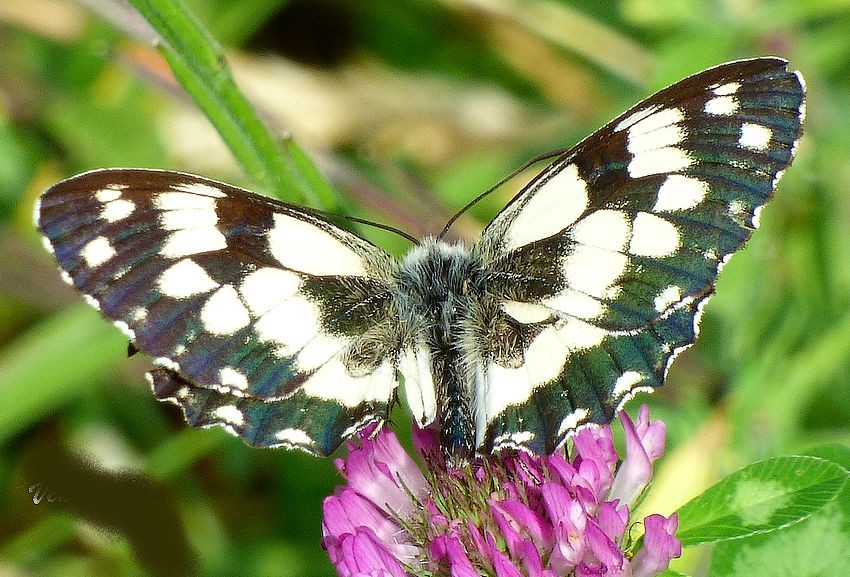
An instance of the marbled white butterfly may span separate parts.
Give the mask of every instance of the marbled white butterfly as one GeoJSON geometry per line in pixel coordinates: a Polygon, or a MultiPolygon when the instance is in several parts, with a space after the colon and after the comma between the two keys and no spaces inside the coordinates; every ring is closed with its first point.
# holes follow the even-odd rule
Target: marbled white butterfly
{"type": "Polygon", "coordinates": [[[179,405],[192,426],[220,425],[252,445],[294,447],[325,456],[367,424],[386,421],[401,374],[406,400],[419,426],[438,426],[444,453],[456,464],[506,447],[550,454],[582,425],[609,422],[628,398],[661,385],[673,357],[695,340],[701,308],[712,293],[719,268],[747,240],[778,179],[793,158],[804,112],[804,87],[801,76],[773,57],[728,63],[690,77],[646,99],[566,152],[533,179],[485,229],[474,246],[425,238],[400,261],[312,211],[197,176],[167,171],[128,169],[95,170],[66,180],[45,191],[36,210],[38,225],[67,282],[128,335],[132,345],[156,358],[148,376],[156,397],[179,405]]]}

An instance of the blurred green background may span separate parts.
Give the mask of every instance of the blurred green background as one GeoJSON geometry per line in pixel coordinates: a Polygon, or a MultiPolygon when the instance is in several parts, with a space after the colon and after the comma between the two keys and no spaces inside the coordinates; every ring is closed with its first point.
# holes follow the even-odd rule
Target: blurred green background
{"type": "MultiPolygon", "coordinates": [[[[653,91],[686,75],[728,60],[763,55],[781,55],[802,71],[809,85],[808,116],[797,160],[782,181],[752,241],[723,271],[696,346],[678,358],[661,393],[645,399],[669,425],[668,455],[660,463],[648,511],[670,512],[716,480],[747,463],[829,442],[850,443],[850,97],[850,0],[773,1],[627,0],[619,2],[532,0],[214,0],[193,0],[187,5],[223,45],[238,81],[276,136],[293,135],[339,191],[338,211],[395,225],[415,235],[435,234],[454,211],[537,153],[570,145],[653,91]]],[[[98,167],[136,166],[180,169],[259,189],[243,174],[213,129],[174,81],[159,53],[152,48],[153,33],[133,10],[109,1],[3,0],[0,4],[0,576],[126,576],[170,574],[138,548],[152,542],[162,556],[185,560],[199,575],[290,576],[335,574],[320,545],[321,501],[339,481],[333,462],[282,451],[253,450],[218,430],[192,430],[182,423],[176,407],[155,403],[142,377],[150,361],[141,354],[127,360],[125,339],[61,282],[31,223],[32,202],[45,187],[71,174],[98,167]],[[81,470],[75,482],[90,485],[105,507],[133,512],[144,534],[135,536],[61,503],[35,498],[46,490],[61,495],[69,474],[58,463],[81,470]],[[110,483],[103,471],[121,471],[130,484],[110,483]],[[72,460],[84,454],[90,465],[72,460]]],[[[475,207],[454,230],[472,238],[521,185],[520,176],[475,207]]],[[[695,576],[709,573],[709,551],[695,550],[677,563],[677,569],[695,576]]],[[[409,245],[386,233],[358,230],[398,255],[409,245]]],[[[408,429],[408,416],[396,412],[397,430],[408,429]]]]}

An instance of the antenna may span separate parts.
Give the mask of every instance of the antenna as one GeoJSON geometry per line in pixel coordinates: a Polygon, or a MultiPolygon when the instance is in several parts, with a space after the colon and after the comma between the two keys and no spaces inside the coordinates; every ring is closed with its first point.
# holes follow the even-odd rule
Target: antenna
{"type": "Polygon", "coordinates": [[[469,202],[450,218],[437,238],[442,239],[457,219],[478,202],[498,188],[531,166],[543,160],[557,157],[566,153],[570,149],[560,149],[558,150],[550,151],[537,156],[531,159],[499,181],[494,185],[480,194],[469,202]]]}
{"type": "Polygon", "coordinates": [[[416,245],[420,244],[419,240],[411,235],[403,231],[386,224],[379,223],[343,214],[334,213],[320,209],[309,207],[304,207],[296,205],[290,205],[299,210],[304,211],[332,222],[338,219],[342,219],[373,227],[393,233],[411,242],[416,245]]]}
{"type": "Polygon", "coordinates": [[[334,214],[332,216],[365,225],[384,230],[395,234],[411,242],[416,245],[420,244],[419,240],[411,235],[401,230],[388,225],[350,216],[334,214]]]}

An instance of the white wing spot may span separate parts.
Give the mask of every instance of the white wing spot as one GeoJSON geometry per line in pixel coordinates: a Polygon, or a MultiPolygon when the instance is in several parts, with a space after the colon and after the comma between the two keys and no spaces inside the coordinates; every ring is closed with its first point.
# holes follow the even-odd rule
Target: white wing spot
{"type": "Polygon", "coordinates": [[[677,227],[661,217],[645,212],[638,212],[634,220],[633,233],[628,252],[635,255],[653,257],[663,257],[672,255],[680,247],[680,236],[677,227]]]}
{"type": "Polygon", "coordinates": [[[97,310],[100,311],[101,309],[99,301],[90,295],[86,294],[83,294],[83,299],[91,306],[97,310]]]}
{"type": "Polygon", "coordinates": [[[302,371],[306,372],[318,369],[332,357],[341,351],[350,341],[346,338],[342,338],[319,332],[308,342],[298,351],[296,359],[298,368],[302,371]]]}
{"type": "Polygon", "coordinates": [[[746,148],[754,150],[764,150],[768,149],[772,134],[772,129],[755,123],[743,123],[739,140],[739,144],[746,148]]]}
{"type": "Polygon", "coordinates": [[[729,204],[729,214],[734,217],[739,217],[746,213],[746,206],[744,202],[738,199],[734,199],[729,204]]]}
{"type": "Polygon", "coordinates": [[[144,321],[147,317],[148,311],[143,307],[138,307],[133,310],[131,314],[131,318],[134,322],[139,323],[144,321]]]}
{"type": "Polygon", "coordinates": [[[342,438],[348,438],[357,432],[361,430],[367,425],[373,423],[378,423],[378,429],[383,426],[383,421],[375,415],[367,414],[359,420],[344,429],[340,436],[342,438]]]}
{"type": "Polygon", "coordinates": [[[130,216],[135,209],[135,204],[131,201],[123,199],[120,199],[108,202],[104,206],[100,214],[101,218],[111,223],[119,221],[130,216]]]}
{"type": "Polygon", "coordinates": [[[159,216],[160,227],[165,230],[174,231],[188,229],[197,229],[203,227],[207,227],[214,228],[218,221],[218,215],[214,209],[187,209],[183,210],[172,210],[161,212],[159,216]]]}
{"type": "Polygon", "coordinates": [[[642,381],[644,377],[638,371],[624,371],[617,379],[612,394],[615,398],[627,393],[633,389],[635,385],[636,385],[642,381]]]}
{"type": "Polygon", "coordinates": [[[275,352],[279,357],[290,356],[300,349],[319,332],[319,312],[315,304],[306,298],[295,296],[284,301],[261,316],[254,326],[257,334],[261,341],[270,341],[282,346],[275,352]]]}
{"type": "Polygon", "coordinates": [[[227,335],[232,334],[248,325],[250,318],[247,310],[241,301],[234,287],[229,285],[224,285],[211,295],[201,309],[200,317],[205,329],[216,335],[227,335]]]}
{"type": "Polygon", "coordinates": [[[135,339],[135,332],[129,328],[128,324],[122,321],[114,321],[112,324],[128,337],[132,340],[135,339]]]}
{"type": "Polygon", "coordinates": [[[292,428],[286,428],[278,431],[274,435],[276,439],[284,443],[301,446],[309,446],[314,444],[314,440],[303,430],[292,428]]]}
{"type": "Polygon", "coordinates": [[[173,298],[180,299],[209,292],[220,286],[213,280],[204,269],[192,260],[187,258],[179,261],[164,271],[158,279],[158,288],[165,295],[173,298]]]}
{"type": "Polygon", "coordinates": [[[63,270],[61,270],[60,273],[60,277],[62,281],[71,286],[74,286],[74,282],[70,274],[63,270]]]}
{"type": "Polygon", "coordinates": [[[273,214],[274,226],[267,234],[270,252],[286,268],[314,275],[341,275],[362,276],[366,274],[363,261],[354,250],[329,232],[323,229],[319,225],[283,214],[273,214]]]}
{"type": "MultiPolygon", "coordinates": [[[[671,125],[658,128],[650,132],[642,133],[636,133],[632,132],[641,124],[639,123],[628,132],[628,142],[627,147],[628,151],[634,155],[644,152],[677,145],[683,141],[686,135],[683,128],[677,125],[671,125]]],[[[650,120],[654,117],[650,117],[643,122],[650,120]]]]}
{"type": "Polygon", "coordinates": [[[631,114],[618,123],[614,128],[614,132],[619,132],[633,125],[644,118],[656,112],[661,107],[658,105],[653,105],[649,107],[635,112],[631,114]]]}
{"type": "MultiPolygon", "coordinates": [[[[700,324],[702,317],[704,313],[704,308],[708,303],[710,301],[710,297],[707,297],[697,303],[696,311],[694,317],[693,322],[694,336],[696,339],[699,335],[700,324]]],[[[691,298],[685,301],[688,305],[694,300],[691,298]]],[[[677,349],[678,350],[683,350],[691,345],[687,345],[683,348],[677,349]]]]}
{"type": "Polygon", "coordinates": [[[523,246],[531,242],[555,235],[570,226],[588,207],[587,183],[579,176],[577,165],[569,164],[561,169],[535,189],[528,191],[528,200],[517,209],[518,213],[506,231],[507,249],[513,249],[523,246]]]}
{"type": "Polygon", "coordinates": [[[42,244],[46,251],[52,255],[54,255],[55,251],[51,243],[50,239],[42,235],[41,240],[42,244]]]}
{"type": "Polygon", "coordinates": [[[204,210],[215,210],[215,200],[209,197],[185,192],[164,192],[159,194],[154,198],[153,203],[156,208],[163,211],[204,210]]]}
{"type": "Polygon", "coordinates": [[[733,115],[735,113],[739,110],[740,106],[738,99],[730,95],[721,95],[707,101],[704,107],[705,112],[712,115],[727,116],[733,115]]]}
{"type": "Polygon", "coordinates": [[[616,210],[602,209],[593,212],[576,223],[572,230],[571,235],[575,241],[581,244],[613,251],[622,251],[628,243],[631,233],[631,222],[626,213],[616,210]]]}
{"type": "Polygon", "coordinates": [[[524,302],[512,301],[503,301],[500,306],[504,312],[515,320],[520,323],[526,324],[542,322],[552,316],[551,311],[541,306],[524,302]]]}
{"type": "Polygon", "coordinates": [[[338,358],[334,358],[319,369],[302,385],[302,389],[306,395],[336,402],[348,407],[356,407],[365,402],[374,401],[387,402],[396,386],[394,366],[388,362],[382,363],[375,371],[361,377],[354,377],[349,373],[344,365],[338,358]]]}
{"type": "Polygon", "coordinates": [[[212,417],[229,424],[241,427],[244,423],[244,414],[234,405],[224,405],[216,408],[212,413],[212,417]]]}
{"type": "Polygon", "coordinates": [[[161,366],[175,372],[179,372],[180,368],[179,363],[170,358],[166,357],[157,357],[154,361],[154,365],[161,366]]]}
{"type": "Polygon", "coordinates": [[[759,228],[760,224],[760,219],[761,213],[765,205],[761,205],[754,208],[753,212],[752,225],[755,228],[759,228]]]}
{"type": "Polygon", "coordinates": [[[398,366],[404,378],[404,386],[407,403],[417,423],[421,427],[427,426],[435,420],[437,408],[436,394],[433,379],[430,352],[426,346],[421,343],[417,343],[412,347],[405,349],[400,356],[398,366]]]}
{"type": "Polygon", "coordinates": [[[605,330],[575,318],[568,318],[567,320],[544,329],[532,342],[526,351],[524,365],[516,368],[506,368],[494,363],[489,364],[486,369],[480,362],[474,365],[476,407],[476,437],[478,446],[482,442],[487,425],[509,406],[519,404],[526,401],[537,387],[553,380],[559,375],[568,361],[571,351],[584,349],[600,344],[607,334],[605,330]]]}
{"type": "Polygon", "coordinates": [[[606,330],[576,318],[569,318],[558,331],[558,335],[568,350],[584,350],[601,344],[608,334],[606,330]]]}
{"type": "Polygon", "coordinates": [[[678,303],[682,298],[680,286],[670,285],[664,289],[655,297],[654,302],[655,309],[659,312],[663,312],[668,309],[672,305],[678,303]]]}
{"type": "Polygon", "coordinates": [[[575,430],[580,423],[586,420],[589,414],[589,410],[585,408],[580,408],[569,414],[563,419],[558,429],[558,436],[563,435],[569,431],[575,430]]]}
{"type": "Polygon", "coordinates": [[[535,438],[535,433],[528,431],[517,431],[515,432],[505,433],[496,437],[493,442],[494,449],[505,447],[521,447],[526,445],[535,438]]]}
{"type": "Polygon", "coordinates": [[[638,178],[654,174],[676,172],[692,166],[693,159],[685,150],[672,146],[668,146],[651,150],[642,151],[634,155],[628,166],[629,175],[633,178],[638,178]]]}
{"type": "Polygon", "coordinates": [[[629,130],[630,137],[648,133],[667,126],[673,125],[685,119],[682,110],[675,108],[667,108],[656,112],[637,121],[629,130]]]}
{"type": "Polygon", "coordinates": [[[159,216],[159,221],[162,228],[166,230],[172,230],[195,229],[205,227],[214,227],[218,221],[215,200],[209,197],[181,192],[166,192],[158,195],[154,200],[155,207],[162,211],[159,216]]]}
{"type": "Polygon", "coordinates": [[[579,244],[564,259],[563,268],[564,274],[571,289],[601,299],[607,291],[625,271],[628,265],[628,257],[621,253],[579,244]]]}
{"type": "Polygon", "coordinates": [[[677,174],[672,174],[667,177],[659,189],[656,202],[652,209],[653,212],[667,211],[665,212],[693,209],[701,203],[710,191],[707,183],[696,178],[677,174]]]}
{"type": "Polygon", "coordinates": [[[117,200],[121,195],[121,189],[108,187],[107,188],[99,190],[95,193],[95,197],[98,201],[102,203],[106,203],[117,200]]]}
{"type": "Polygon", "coordinates": [[[477,383],[476,398],[485,413],[477,418],[479,425],[490,422],[492,418],[500,414],[509,406],[524,403],[536,388],[557,378],[566,363],[569,351],[567,346],[558,335],[560,328],[551,325],[539,333],[529,345],[525,352],[525,361],[523,365],[513,368],[504,367],[496,363],[488,363],[485,379],[477,383]]]}
{"type": "Polygon", "coordinates": [[[219,374],[220,381],[223,386],[233,388],[242,391],[246,390],[248,387],[248,382],[246,376],[232,367],[227,366],[220,369],[219,374]]]}
{"type": "Polygon", "coordinates": [[[201,182],[188,182],[178,184],[171,187],[175,190],[189,193],[217,198],[222,198],[227,196],[218,186],[201,182]]]}
{"type": "Polygon", "coordinates": [[[167,258],[175,258],[225,249],[227,245],[226,238],[216,227],[203,227],[201,228],[178,230],[171,233],[161,251],[161,255],[167,258]]]}
{"type": "MultiPolygon", "coordinates": [[[[600,317],[607,309],[599,299],[601,297],[594,297],[584,293],[568,288],[564,288],[560,293],[552,297],[543,300],[540,304],[574,317],[587,320],[600,317]]],[[[610,288],[605,291],[605,299],[612,288],[610,288]]]]}
{"type": "Polygon", "coordinates": [[[742,85],[737,82],[731,82],[725,84],[716,86],[712,91],[716,96],[722,96],[734,94],[739,90],[742,85]]]}
{"type": "Polygon", "coordinates": [[[239,288],[239,292],[251,312],[258,316],[262,315],[296,294],[301,283],[299,276],[290,271],[268,267],[264,267],[252,272],[245,277],[239,288]]]}
{"type": "Polygon", "coordinates": [[[115,256],[116,252],[107,238],[102,235],[89,242],[80,252],[80,256],[85,260],[87,266],[94,268],[106,262],[115,256]]]}
{"type": "MultiPolygon", "coordinates": [[[[798,109],[798,118],[801,125],[803,124],[806,117],[806,101],[804,97],[798,109]]],[[[796,79],[799,83],[803,94],[805,95],[807,91],[807,86],[805,80],[799,71],[794,71],[793,73],[796,79]]],[[[791,158],[793,159],[796,153],[796,149],[799,139],[796,139],[792,145],[791,158]]]]}
{"type": "Polygon", "coordinates": [[[680,143],[686,136],[684,128],[676,124],[684,120],[683,112],[677,108],[668,108],[655,113],[642,119],[629,128],[627,147],[630,153],[635,154],[650,150],[673,146],[680,143]]]}

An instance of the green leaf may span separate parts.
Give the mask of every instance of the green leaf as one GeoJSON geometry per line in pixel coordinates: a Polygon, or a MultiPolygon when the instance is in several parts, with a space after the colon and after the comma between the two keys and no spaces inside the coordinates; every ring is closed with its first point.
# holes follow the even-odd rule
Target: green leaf
{"type": "MultiPolygon", "coordinates": [[[[850,483],[845,483],[844,488],[836,499],[804,521],[781,530],[738,540],[719,543],[715,548],[711,563],[711,575],[719,577],[733,577],[741,574],[750,577],[818,577],[822,575],[850,575],[850,514],[850,483]]],[[[850,448],[839,445],[828,445],[811,450],[809,454],[846,467],[850,464],[850,448]]]]}
{"type": "MultiPolygon", "coordinates": [[[[751,577],[819,577],[825,575],[850,575],[850,483],[845,483],[843,490],[834,500],[802,522],[780,530],[751,537],[746,539],[727,541],[716,545],[712,559],[711,575],[718,577],[733,577],[744,575],[751,577]]],[[[850,448],[838,445],[829,445],[815,449],[809,452],[830,462],[850,466],[850,448]]]]}
{"type": "Polygon", "coordinates": [[[280,146],[264,125],[235,82],[220,47],[212,37],[178,0],[131,0],[133,4],[162,37],[163,43],[159,47],[177,79],[215,127],[247,173],[270,193],[283,200],[317,207],[322,199],[322,208],[333,210],[335,197],[328,199],[328,185],[319,190],[314,186],[318,171],[310,164],[306,169],[307,157],[290,139],[285,148],[280,146]]]}
{"type": "Polygon", "coordinates": [[[748,466],[722,480],[679,509],[679,529],[676,534],[684,547],[750,536],[771,531],[797,523],[818,511],[835,498],[846,484],[848,473],[847,469],[827,459],[809,456],[792,456],[768,459],[748,466]]]}

